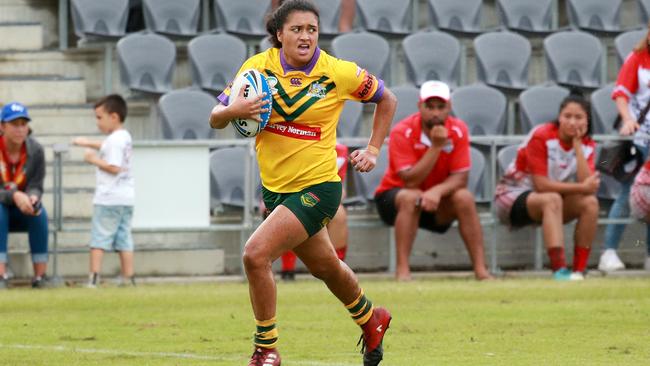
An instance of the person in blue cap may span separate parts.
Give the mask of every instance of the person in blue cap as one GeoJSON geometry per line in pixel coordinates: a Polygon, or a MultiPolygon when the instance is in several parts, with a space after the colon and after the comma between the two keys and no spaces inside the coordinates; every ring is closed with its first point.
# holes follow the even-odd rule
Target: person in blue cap
{"type": "Polygon", "coordinates": [[[30,135],[28,124],[31,120],[26,107],[19,103],[13,102],[7,104],[2,108],[0,128],[1,135],[0,140],[0,288],[7,288],[7,277],[6,270],[8,234],[15,231],[28,232],[29,242],[33,264],[34,276],[32,280],[32,287],[37,288],[44,287],[46,283],[45,276],[48,258],[48,221],[47,214],[41,203],[45,173],[45,160],[43,147],[30,135]]]}

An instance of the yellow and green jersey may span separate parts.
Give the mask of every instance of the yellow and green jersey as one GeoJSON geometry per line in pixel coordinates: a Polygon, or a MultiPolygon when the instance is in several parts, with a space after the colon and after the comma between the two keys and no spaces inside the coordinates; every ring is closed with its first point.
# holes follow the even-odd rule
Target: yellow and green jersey
{"type": "MultiPolygon", "coordinates": [[[[368,102],[377,102],[382,96],[384,87],[383,81],[359,67],[355,63],[338,59],[317,48],[310,63],[300,68],[294,68],[287,64],[280,49],[272,48],[248,59],[242,66],[238,74],[247,69],[256,69],[266,75],[273,98],[271,118],[268,125],[256,138],[257,157],[263,184],[270,191],[280,193],[298,192],[305,188],[319,183],[340,181],[336,159],[336,128],[345,100],[368,102]]],[[[222,103],[228,106],[229,87],[218,97],[222,103]]]]}

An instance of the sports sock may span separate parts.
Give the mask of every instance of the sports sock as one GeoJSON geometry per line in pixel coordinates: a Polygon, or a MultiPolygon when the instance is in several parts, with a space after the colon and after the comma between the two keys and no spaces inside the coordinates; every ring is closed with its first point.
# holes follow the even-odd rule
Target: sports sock
{"type": "Polygon", "coordinates": [[[356,300],[349,304],[345,305],[351,315],[352,319],[354,320],[357,325],[362,326],[369,321],[373,313],[374,308],[373,307],[372,302],[365,297],[363,290],[362,289],[359,295],[356,300]]]}
{"type": "Polygon", "coordinates": [[[548,255],[550,259],[551,268],[553,272],[554,272],[562,268],[566,267],[566,262],[564,250],[563,246],[558,247],[554,247],[547,249],[548,255]]]}
{"type": "Polygon", "coordinates": [[[257,329],[254,338],[254,343],[256,347],[269,348],[275,348],[277,344],[278,340],[278,331],[276,327],[276,318],[274,317],[270,319],[261,321],[256,319],[256,323],[257,329]]]}
{"type": "Polygon", "coordinates": [[[296,264],[296,258],[297,258],[293,251],[286,251],[281,257],[282,267],[282,271],[295,271],[296,264]]]}
{"type": "Polygon", "coordinates": [[[346,252],[347,252],[348,247],[347,245],[341,248],[335,249],[337,256],[341,261],[344,261],[346,256],[346,252]]]}
{"type": "Polygon", "coordinates": [[[591,248],[589,247],[585,247],[575,246],[574,250],[573,267],[573,272],[584,272],[586,269],[587,263],[589,256],[591,248]]]}

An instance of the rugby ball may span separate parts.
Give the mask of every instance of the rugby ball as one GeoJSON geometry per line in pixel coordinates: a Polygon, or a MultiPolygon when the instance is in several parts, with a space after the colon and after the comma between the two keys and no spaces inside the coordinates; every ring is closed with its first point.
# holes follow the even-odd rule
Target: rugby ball
{"type": "Polygon", "coordinates": [[[247,99],[252,99],[256,98],[263,93],[267,93],[264,99],[269,102],[264,106],[268,111],[260,114],[261,123],[251,119],[235,119],[230,122],[238,134],[244,137],[254,137],[265,127],[269,120],[271,115],[271,108],[272,98],[270,89],[266,77],[256,69],[249,69],[244,71],[235,78],[230,91],[229,104],[239,96],[241,90],[244,89],[243,97],[247,99]]]}

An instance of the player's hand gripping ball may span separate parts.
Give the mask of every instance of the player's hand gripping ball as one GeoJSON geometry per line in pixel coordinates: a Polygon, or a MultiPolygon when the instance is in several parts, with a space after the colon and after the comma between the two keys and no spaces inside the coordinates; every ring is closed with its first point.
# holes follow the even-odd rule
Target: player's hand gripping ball
{"type": "Polygon", "coordinates": [[[261,73],[254,69],[248,69],[236,77],[231,88],[229,102],[231,102],[240,94],[242,87],[244,90],[243,97],[247,99],[254,99],[263,93],[267,93],[263,99],[269,103],[263,106],[267,111],[260,114],[261,122],[251,119],[243,119],[239,118],[231,120],[231,123],[239,135],[246,137],[254,137],[265,127],[269,120],[271,115],[272,98],[270,89],[266,77],[261,73]]]}

